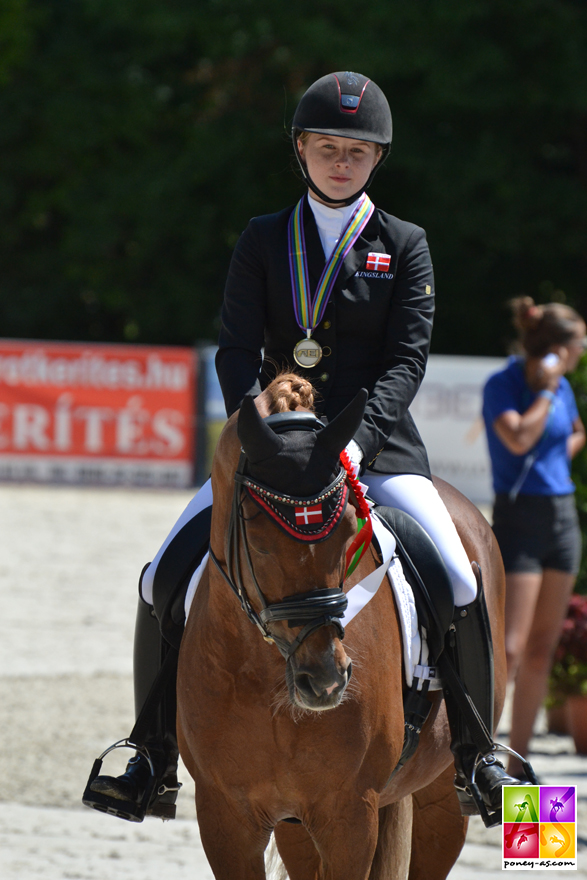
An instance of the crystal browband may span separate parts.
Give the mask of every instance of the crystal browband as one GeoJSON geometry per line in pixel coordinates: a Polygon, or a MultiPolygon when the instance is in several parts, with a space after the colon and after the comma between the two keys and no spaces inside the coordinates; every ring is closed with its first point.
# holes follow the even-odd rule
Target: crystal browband
{"type": "Polygon", "coordinates": [[[268,497],[257,495],[254,489],[249,488],[250,497],[265,511],[276,524],[282,527],[285,531],[299,540],[316,543],[326,539],[338,524],[345,509],[348,493],[343,484],[340,498],[327,520],[314,526],[310,525],[303,528],[290,521],[278,507],[271,503],[268,497]]]}
{"type": "Polygon", "coordinates": [[[238,474],[235,475],[235,480],[242,483],[245,487],[251,489],[259,495],[273,500],[279,503],[295,506],[305,505],[308,506],[320,503],[339,491],[341,486],[345,481],[347,475],[345,469],[341,468],[340,472],[334,481],[319,495],[313,498],[303,497],[297,497],[279,493],[272,489],[252,480],[248,477],[238,474]]]}

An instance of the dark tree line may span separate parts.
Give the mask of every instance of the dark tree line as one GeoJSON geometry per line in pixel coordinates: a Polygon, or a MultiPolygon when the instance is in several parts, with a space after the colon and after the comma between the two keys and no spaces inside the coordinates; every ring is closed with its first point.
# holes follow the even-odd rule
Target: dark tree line
{"type": "Polygon", "coordinates": [[[287,131],[297,99],[315,78],[334,69],[355,69],[375,78],[390,98],[395,128],[392,154],[370,193],[387,210],[426,227],[437,273],[438,309],[433,350],[448,353],[501,354],[509,333],[503,301],[524,291],[540,301],[563,297],[585,314],[587,254],[587,5],[581,0],[384,0],[362,5],[353,0],[285,3],[257,0],[5,0],[0,11],[0,335],[8,336],[191,344],[197,338],[215,338],[225,272],[235,242],[250,216],[278,209],[297,200],[303,189],[294,169],[287,131]]]}

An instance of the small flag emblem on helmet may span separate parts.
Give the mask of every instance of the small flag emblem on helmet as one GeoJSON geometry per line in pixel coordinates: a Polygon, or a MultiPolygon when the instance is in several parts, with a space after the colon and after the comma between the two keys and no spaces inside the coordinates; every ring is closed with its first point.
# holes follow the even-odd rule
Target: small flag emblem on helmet
{"type": "Polygon", "coordinates": [[[386,272],[389,270],[390,262],[390,255],[379,253],[368,253],[366,264],[366,269],[370,271],[377,271],[386,272]]]}

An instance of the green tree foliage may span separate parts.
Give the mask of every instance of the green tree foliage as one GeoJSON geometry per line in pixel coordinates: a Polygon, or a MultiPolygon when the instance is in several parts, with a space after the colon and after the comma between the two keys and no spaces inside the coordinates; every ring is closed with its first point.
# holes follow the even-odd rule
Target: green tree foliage
{"type": "MultiPolygon", "coordinates": [[[[587,593],[587,456],[584,451],[573,460],[572,477],[576,487],[576,500],[582,534],[583,551],[580,570],[577,578],[576,591],[580,593],[587,593]]],[[[583,357],[574,373],[569,377],[575,396],[580,416],[583,423],[587,428],[587,357],[583,357]]]]}
{"type": "Polygon", "coordinates": [[[188,343],[199,337],[214,337],[224,278],[232,247],[249,217],[294,203],[303,190],[294,171],[287,132],[297,99],[312,81],[330,70],[355,69],[373,77],[389,96],[396,129],[392,154],[371,191],[376,202],[389,211],[426,227],[435,261],[439,299],[435,351],[502,354],[505,322],[500,302],[523,291],[545,301],[561,289],[569,302],[585,312],[587,125],[587,4],[579,0],[390,0],[363,5],[347,0],[287,3],[256,0],[5,0],[0,16],[0,261],[0,333],[5,336],[188,343]]]}

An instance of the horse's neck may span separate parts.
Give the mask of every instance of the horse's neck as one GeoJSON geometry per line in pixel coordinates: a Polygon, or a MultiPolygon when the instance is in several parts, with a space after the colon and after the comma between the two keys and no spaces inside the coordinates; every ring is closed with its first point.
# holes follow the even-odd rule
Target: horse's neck
{"type": "MultiPolygon", "coordinates": [[[[241,607],[240,601],[214,566],[209,561],[207,583],[201,585],[203,589],[200,594],[200,587],[196,593],[195,612],[197,616],[197,625],[209,646],[215,645],[226,662],[224,666],[240,665],[244,660],[259,656],[264,657],[268,647],[258,629],[249,619],[241,607]]],[[[222,563],[224,570],[226,570],[225,562],[222,563]]]]}

